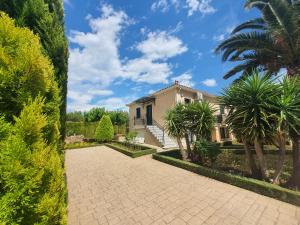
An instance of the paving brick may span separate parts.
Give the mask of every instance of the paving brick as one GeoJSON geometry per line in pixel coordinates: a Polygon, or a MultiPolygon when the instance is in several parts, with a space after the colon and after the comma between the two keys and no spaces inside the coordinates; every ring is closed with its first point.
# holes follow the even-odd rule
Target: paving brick
{"type": "Polygon", "coordinates": [[[279,201],[189,172],[154,160],[149,156],[133,159],[113,150],[103,146],[94,147],[92,148],[66,151],[66,166],[68,190],[68,225],[75,225],[177,225],[186,224],[190,225],[239,224],[249,225],[254,224],[267,225],[271,224],[282,225],[300,225],[300,208],[292,205],[279,201]]]}

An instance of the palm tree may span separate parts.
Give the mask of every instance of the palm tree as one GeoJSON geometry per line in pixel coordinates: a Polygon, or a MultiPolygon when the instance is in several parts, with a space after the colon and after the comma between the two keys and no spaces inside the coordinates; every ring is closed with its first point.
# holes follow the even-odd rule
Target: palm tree
{"type": "Polygon", "coordinates": [[[186,115],[187,119],[189,122],[188,127],[189,125],[189,130],[194,134],[195,134],[197,139],[204,139],[208,141],[212,140],[211,139],[211,134],[215,124],[216,120],[214,114],[215,110],[211,104],[205,101],[201,101],[199,102],[195,102],[188,105],[186,109],[186,115]]]}
{"type": "Polygon", "coordinates": [[[186,122],[184,117],[185,105],[181,104],[177,104],[174,108],[169,110],[166,114],[165,119],[165,128],[168,134],[169,135],[175,138],[176,138],[181,154],[182,158],[186,161],[188,159],[188,155],[186,150],[184,148],[181,139],[185,137],[186,131],[186,122]]]}
{"type": "MultiPolygon", "coordinates": [[[[275,103],[277,117],[276,124],[276,128],[275,141],[279,148],[279,158],[273,182],[278,184],[280,175],[282,171],[284,162],[285,154],[285,147],[286,141],[288,136],[298,135],[299,128],[300,124],[300,79],[297,77],[291,78],[285,77],[282,81],[280,87],[281,90],[276,102],[275,103]]],[[[295,167],[298,164],[294,164],[294,169],[292,176],[288,183],[289,186],[297,187],[297,180],[300,181],[300,172],[299,168],[295,167]],[[294,178],[297,177],[296,181],[294,178]]],[[[297,150],[293,148],[293,157],[297,157],[297,150]]],[[[292,147],[295,148],[295,146],[292,147]]]]}
{"type": "MultiPolygon", "coordinates": [[[[268,180],[268,172],[265,158],[263,152],[263,142],[271,137],[274,132],[274,125],[275,117],[270,109],[278,93],[278,85],[273,82],[265,76],[261,76],[257,71],[254,74],[224,90],[223,95],[220,100],[222,104],[229,108],[229,113],[226,122],[232,130],[238,133],[243,139],[245,146],[249,143],[254,143],[255,149],[259,164],[261,175],[263,179],[268,180]]],[[[249,162],[253,162],[250,156],[247,153],[248,158],[249,162]]],[[[252,169],[254,170],[254,165],[252,165],[252,169]]],[[[246,153],[247,149],[245,147],[246,153]]]]}
{"type": "Polygon", "coordinates": [[[300,75],[300,0],[247,0],[245,6],[247,9],[256,8],[261,12],[261,17],[245,22],[238,26],[232,31],[232,35],[226,40],[219,44],[215,52],[223,54],[222,61],[242,62],[224,75],[225,80],[226,79],[242,71],[241,78],[248,76],[254,69],[266,70],[271,74],[275,74],[282,69],[286,69],[289,76],[300,75]]]}
{"type": "MultiPolygon", "coordinates": [[[[270,75],[278,73],[282,69],[286,69],[288,76],[300,76],[300,0],[246,0],[245,8],[250,9],[255,8],[259,10],[262,16],[258,18],[248,21],[236,27],[232,32],[231,37],[224,41],[216,48],[216,52],[223,54],[222,61],[242,62],[224,75],[225,80],[226,79],[238,73],[241,73],[240,79],[247,77],[253,69],[267,71],[270,75]]],[[[290,184],[300,189],[300,131],[291,133],[291,137],[293,144],[293,174],[290,180],[290,184]]]]}

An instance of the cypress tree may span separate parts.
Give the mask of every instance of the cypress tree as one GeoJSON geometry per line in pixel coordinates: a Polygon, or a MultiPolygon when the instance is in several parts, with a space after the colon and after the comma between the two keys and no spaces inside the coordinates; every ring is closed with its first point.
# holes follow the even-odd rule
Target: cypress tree
{"type": "Polygon", "coordinates": [[[11,17],[15,19],[18,26],[22,26],[27,27],[40,37],[40,40],[45,52],[49,57],[55,69],[55,78],[59,86],[61,99],[60,110],[60,123],[61,125],[60,132],[63,139],[65,135],[66,103],[67,99],[67,87],[68,55],[68,42],[65,34],[63,0],[0,0],[0,11],[4,11],[11,17]]]}

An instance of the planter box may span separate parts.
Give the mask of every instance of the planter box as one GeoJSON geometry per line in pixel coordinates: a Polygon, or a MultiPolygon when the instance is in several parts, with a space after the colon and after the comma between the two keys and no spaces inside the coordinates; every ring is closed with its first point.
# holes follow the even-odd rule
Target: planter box
{"type": "MultiPolygon", "coordinates": [[[[152,154],[156,153],[156,149],[152,149],[141,145],[134,145],[141,148],[141,150],[129,150],[125,148],[126,146],[121,142],[111,142],[113,143],[104,144],[107,146],[124,154],[133,158],[135,158],[150,154],[152,154]],[[118,144],[118,146],[117,146],[113,144],[116,143],[118,144]],[[123,146],[119,146],[120,145],[124,145],[124,148],[121,147],[123,146]]],[[[133,147],[133,144],[130,144],[128,145],[133,147]]]]}
{"type": "Polygon", "coordinates": [[[300,206],[300,192],[295,191],[291,190],[275,185],[262,181],[250,178],[243,177],[224,172],[211,169],[200,165],[185,161],[172,157],[172,155],[176,155],[177,150],[173,151],[166,152],[153,154],[153,158],[159,161],[181,168],[204,176],[208,177],[242,188],[276,199],[299,206],[300,206]]]}

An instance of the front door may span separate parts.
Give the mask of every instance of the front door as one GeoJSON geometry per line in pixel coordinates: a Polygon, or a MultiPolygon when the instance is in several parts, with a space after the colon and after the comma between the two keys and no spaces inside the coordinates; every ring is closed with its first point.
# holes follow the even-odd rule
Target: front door
{"type": "Polygon", "coordinates": [[[152,117],[152,105],[147,105],[146,110],[146,119],[147,125],[152,125],[153,124],[152,117]]]}

